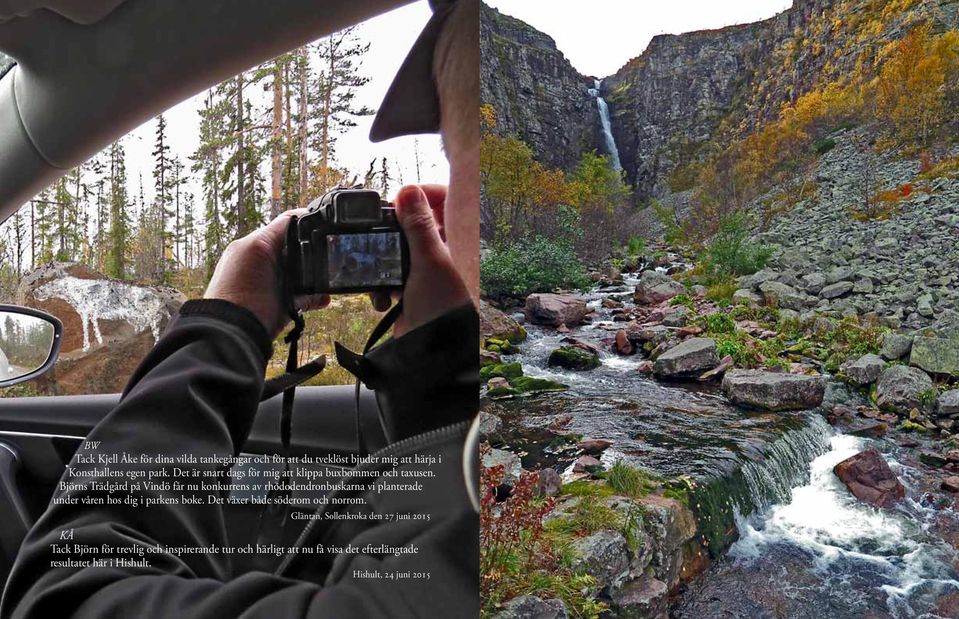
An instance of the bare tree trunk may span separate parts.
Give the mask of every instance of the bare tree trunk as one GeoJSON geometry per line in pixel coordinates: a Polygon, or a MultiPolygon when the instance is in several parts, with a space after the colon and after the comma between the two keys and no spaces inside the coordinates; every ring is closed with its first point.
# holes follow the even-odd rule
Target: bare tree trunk
{"type": "Polygon", "coordinates": [[[237,176],[237,222],[236,239],[247,235],[247,222],[245,182],[246,182],[244,161],[245,157],[245,134],[243,84],[244,77],[241,72],[237,77],[236,96],[236,129],[238,138],[236,170],[237,176]]]}
{"type": "Polygon", "coordinates": [[[282,139],[283,113],[283,63],[279,59],[274,61],[273,92],[272,144],[272,169],[271,204],[270,213],[272,218],[278,216],[282,210],[282,160],[281,156],[283,143],[282,139]]]}
{"type": "Polygon", "coordinates": [[[299,89],[300,87],[298,130],[299,144],[299,207],[306,207],[307,197],[308,163],[307,140],[308,98],[308,68],[309,56],[305,47],[299,51],[299,89]]]}

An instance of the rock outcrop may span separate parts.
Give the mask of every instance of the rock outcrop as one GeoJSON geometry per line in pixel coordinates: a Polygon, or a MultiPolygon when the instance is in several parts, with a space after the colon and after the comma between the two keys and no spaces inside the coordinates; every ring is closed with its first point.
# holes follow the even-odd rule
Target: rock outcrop
{"type": "Polygon", "coordinates": [[[600,148],[600,123],[595,100],[586,90],[593,86],[593,80],[578,73],[558,49],[552,38],[519,20],[481,4],[480,46],[481,60],[481,102],[492,106],[496,113],[496,133],[516,135],[530,146],[540,162],[550,167],[569,171],[573,169],[584,152],[600,148]]]}
{"type": "Polygon", "coordinates": [[[654,363],[654,372],[659,376],[670,378],[688,376],[712,369],[718,365],[720,360],[717,354],[716,341],[710,338],[689,338],[658,357],[654,363]]]}
{"type": "Polygon", "coordinates": [[[186,299],[183,294],[170,287],[141,286],[108,278],[82,265],[70,263],[52,263],[24,277],[18,292],[18,303],[46,311],[58,317],[64,325],[60,356],[52,371],[38,380],[38,387],[45,392],[61,395],[107,393],[120,393],[140,361],[152,348],[164,328],[186,299]]]}

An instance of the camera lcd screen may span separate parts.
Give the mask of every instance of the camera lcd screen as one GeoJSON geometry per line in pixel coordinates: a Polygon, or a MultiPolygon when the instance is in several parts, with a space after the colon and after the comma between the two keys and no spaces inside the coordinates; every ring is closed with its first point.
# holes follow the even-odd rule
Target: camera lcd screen
{"type": "Polygon", "coordinates": [[[327,235],[328,268],[329,284],[331,289],[361,288],[377,286],[402,286],[402,252],[400,232],[376,232],[327,235]]]}

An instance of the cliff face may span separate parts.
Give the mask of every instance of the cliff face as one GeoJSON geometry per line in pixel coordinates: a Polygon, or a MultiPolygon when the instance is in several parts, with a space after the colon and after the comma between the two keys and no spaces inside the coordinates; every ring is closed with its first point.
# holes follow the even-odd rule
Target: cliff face
{"type": "MultiPolygon", "coordinates": [[[[919,21],[931,21],[936,29],[957,26],[958,0],[794,0],[793,7],[765,21],[713,30],[655,37],[643,53],[603,80],[602,92],[610,107],[612,128],[627,179],[640,202],[678,190],[695,179],[671,176],[676,168],[703,158],[709,149],[721,148],[778,114],[783,104],[792,102],[818,85],[842,78],[862,66],[869,67],[888,42],[902,37],[919,21]]],[[[584,91],[592,82],[574,71],[549,37],[516,20],[483,7],[483,100],[494,104],[504,122],[502,129],[523,136],[543,162],[566,168],[585,149],[603,150],[595,101],[584,91]]]]}
{"type": "Polygon", "coordinates": [[[529,144],[539,160],[549,167],[570,170],[575,166],[583,152],[599,148],[599,119],[595,100],[587,92],[593,80],[578,73],[558,49],[552,38],[524,23],[481,4],[481,101],[495,108],[497,119],[496,132],[515,134],[529,144]]]}

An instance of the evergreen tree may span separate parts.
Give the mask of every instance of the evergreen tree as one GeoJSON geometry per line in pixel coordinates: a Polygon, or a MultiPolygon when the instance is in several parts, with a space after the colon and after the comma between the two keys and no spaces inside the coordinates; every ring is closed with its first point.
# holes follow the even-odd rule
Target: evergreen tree
{"type": "Polygon", "coordinates": [[[226,118],[227,107],[224,101],[215,97],[214,90],[209,90],[200,113],[200,144],[191,158],[193,162],[192,171],[199,174],[203,193],[204,217],[203,263],[208,276],[212,275],[213,269],[225,246],[226,234],[224,230],[222,214],[222,170],[224,163],[224,135],[226,131],[226,118]]]}
{"type": "Polygon", "coordinates": [[[127,254],[130,241],[130,226],[125,157],[125,151],[120,140],[109,147],[109,180],[108,191],[109,217],[109,226],[107,238],[106,271],[109,276],[121,279],[126,278],[128,274],[127,254]]]}

